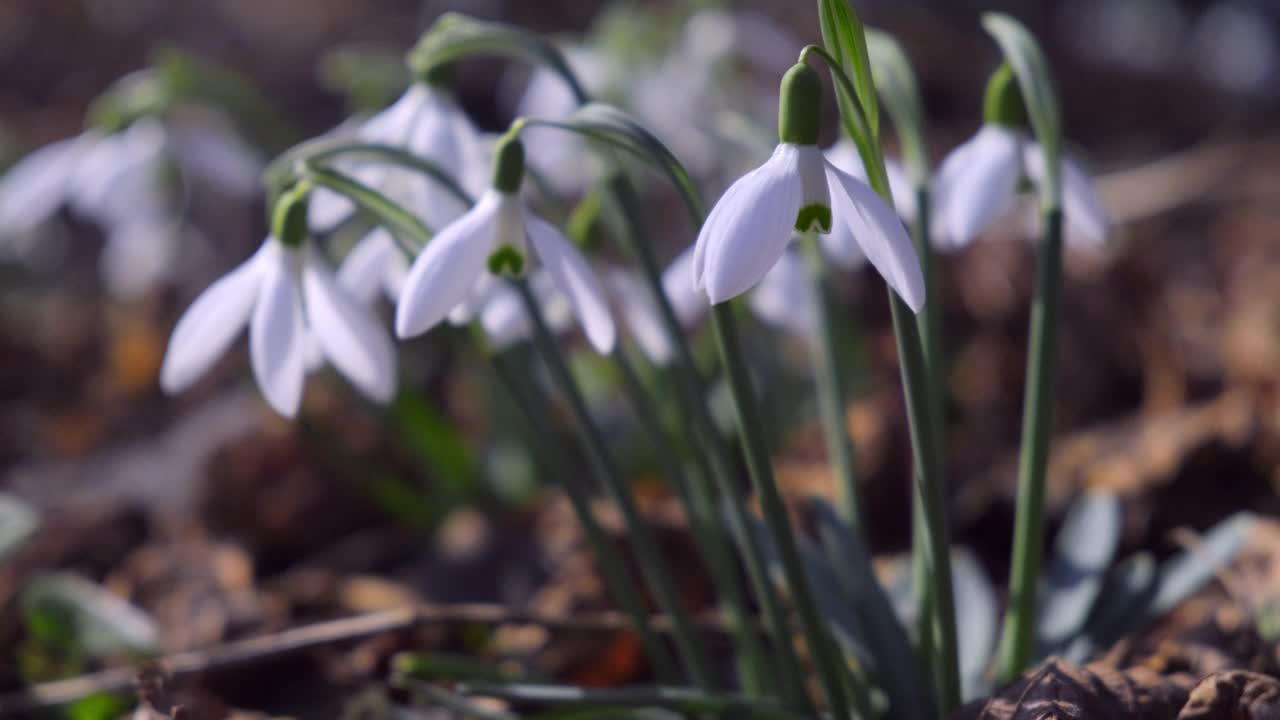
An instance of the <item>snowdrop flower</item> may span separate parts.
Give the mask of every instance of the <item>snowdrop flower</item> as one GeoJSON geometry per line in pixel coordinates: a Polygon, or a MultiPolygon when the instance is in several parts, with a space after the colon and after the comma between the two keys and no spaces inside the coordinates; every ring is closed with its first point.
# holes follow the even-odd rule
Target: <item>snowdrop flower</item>
{"type": "Polygon", "coordinates": [[[406,279],[396,311],[396,333],[401,339],[421,335],[486,291],[499,276],[520,277],[525,273],[530,244],[555,290],[563,295],[594,349],[604,354],[611,352],[616,339],[616,331],[602,287],[586,261],[560,231],[528,210],[517,195],[524,173],[524,150],[519,138],[510,133],[499,140],[494,152],[493,183],[471,210],[441,230],[415,260],[406,279]]]}
{"type": "MultiPolygon", "coordinates": [[[[531,322],[518,293],[510,285],[495,278],[491,278],[475,300],[476,308],[466,307],[467,311],[450,313],[449,319],[452,324],[462,325],[476,319],[488,338],[494,351],[500,352],[529,339],[533,333],[531,322]]],[[[568,331],[574,323],[573,313],[565,296],[557,290],[551,277],[544,269],[540,268],[529,274],[529,283],[535,297],[538,301],[549,328],[553,333],[560,334],[568,331]]]]}
{"type": "MultiPolygon", "coordinates": [[[[538,170],[555,190],[562,194],[575,194],[583,190],[586,176],[583,169],[588,160],[586,144],[579,136],[549,128],[532,127],[524,131],[528,140],[528,164],[538,170]]],[[[530,74],[526,85],[515,106],[515,116],[562,119],[573,113],[580,103],[563,78],[557,73],[539,65],[530,74]]],[[[602,51],[584,46],[565,48],[565,60],[585,88],[593,94],[611,84],[611,79],[621,74],[620,68],[602,51]]]]}
{"type": "Polygon", "coordinates": [[[816,71],[800,62],[783,76],[779,109],[779,144],[768,162],[736,181],[714,205],[697,238],[694,260],[695,286],[715,305],[748,291],[779,261],[796,231],[826,234],[843,227],[874,267],[913,310],[918,312],[924,302],[924,285],[920,266],[902,222],[891,208],[866,184],[830,163],[817,146],[821,82],[816,71]]]}
{"type": "MultiPolygon", "coordinates": [[[[885,169],[896,211],[907,222],[914,220],[916,213],[916,196],[915,189],[904,166],[898,161],[892,158],[885,158],[885,169]]],[[[824,152],[829,163],[864,182],[868,182],[865,167],[854,144],[846,138],[842,138],[824,152]]]]}
{"type": "MultiPolygon", "coordinates": [[[[973,137],[952,151],[941,164],[935,184],[936,209],[935,244],[943,249],[964,247],[1008,212],[1014,204],[1022,179],[1038,186],[1045,178],[1041,147],[1025,133],[1026,116],[1013,74],[1007,65],[996,72],[988,85],[984,125],[973,137]]],[[[1078,245],[1097,246],[1105,240],[1108,222],[1106,211],[1087,173],[1069,158],[1062,157],[1062,203],[1065,237],[1078,245]]]]}
{"type": "MultiPolygon", "coordinates": [[[[360,142],[393,146],[433,162],[468,189],[479,190],[484,180],[483,152],[479,133],[466,115],[446,91],[423,79],[415,82],[391,105],[359,125],[353,135],[360,142]]],[[[381,192],[397,203],[416,212],[428,227],[438,229],[461,214],[466,209],[459,199],[418,172],[384,162],[366,163],[347,158],[337,165],[361,182],[381,192]]],[[[315,230],[329,229],[355,211],[351,200],[335,192],[318,189],[310,205],[309,222],[315,230]]]]}
{"type": "Polygon", "coordinates": [[[273,232],[253,256],[201,293],[178,321],[170,341],[160,373],[161,386],[170,395],[188,388],[212,366],[247,325],[251,362],[255,379],[269,405],[282,416],[293,418],[300,407],[305,377],[313,362],[309,354],[328,361],[370,399],[382,403],[390,401],[396,389],[396,360],[392,340],[370,311],[343,288],[320,255],[305,239],[305,201],[297,201],[305,187],[286,195],[282,202],[293,202],[293,208],[277,209],[273,232]]]}
{"type": "Polygon", "coordinates": [[[40,227],[65,206],[83,218],[101,226],[106,241],[100,261],[101,274],[108,290],[115,296],[128,298],[142,293],[174,274],[180,243],[190,235],[171,184],[170,170],[176,166],[184,181],[205,181],[217,190],[242,197],[256,188],[261,158],[228,129],[209,118],[159,118],[146,115],[115,134],[92,130],[39,149],[17,163],[0,181],[0,249],[22,260],[31,248],[40,227]]]}

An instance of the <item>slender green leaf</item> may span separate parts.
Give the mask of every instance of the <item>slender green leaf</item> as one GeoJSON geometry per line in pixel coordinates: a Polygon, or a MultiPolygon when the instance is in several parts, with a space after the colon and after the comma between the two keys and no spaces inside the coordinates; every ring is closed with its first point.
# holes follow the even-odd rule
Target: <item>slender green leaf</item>
{"type": "Polygon", "coordinates": [[[408,392],[400,392],[389,410],[402,439],[424,462],[453,497],[458,497],[478,479],[479,474],[477,464],[465,440],[450,421],[422,395],[408,392]]]}
{"type": "Polygon", "coordinates": [[[13,495],[0,492],[0,562],[20,548],[34,533],[39,524],[39,516],[34,508],[13,495]]]}
{"type": "Polygon", "coordinates": [[[46,638],[69,642],[73,648],[91,657],[124,654],[150,654],[157,651],[158,630],[146,613],[102,587],[79,576],[67,573],[51,573],[34,577],[22,591],[21,603],[28,625],[46,638]]]}
{"type": "Polygon", "coordinates": [[[952,552],[952,568],[954,583],[955,613],[957,620],[957,638],[962,699],[966,701],[989,694],[991,681],[988,670],[996,642],[998,627],[998,613],[995,594],[988,577],[977,558],[965,548],[954,548],[952,552]]]}
{"type": "Polygon", "coordinates": [[[339,171],[305,161],[301,166],[301,174],[316,185],[328,188],[348,197],[359,207],[372,215],[396,237],[405,253],[413,257],[430,239],[433,233],[416,216],[378,191],[339,171]]]}
{"type": "Polygon", "coordinates": [[[878,30],[866,29],[867,47],[876,87],[892,120],[900,141],[906,166],[913,182],[918,188],[927,185],[931,172],[925,128],[925,113],[916,77],[908,58],[898,42],[889,34],[878,30]]]}
{"type": "Polygon", "coordinates": [[[706,213],[697,187],[682,165],[664,144],[645,127],[625,112],[613,106],[597,102],[591,102],[584,105],[567,118],[562,120],[527,118],[524,123],[529,126],[552,127],[579,134],[604,143],[648,163],[667,176],[684,198],[697,227],[706,213]]]}
{"type": "Polygon", "coordinates": [[[1002,13],[985,13],[982,19],[983,26],[995,39],[1017,79],[1036,136],[1045,155],[1046,178],[1040,186],[1042,204],[1047,208],[1061,208],[1060,158],[1062,133],[1059,107],[1055,89],[1048,63],[1033,35],[1017,19],[1002,13]]]}
{"type": "Polygon", "coordinates": [[[1122,513],[1119,499],[1112,491],[1086,492],[1073,503],[1057,536],[1042,595],[1036,630],[1036,648],[1032,658],[1039,659],[1056,652],[1078,634],[1087,621],[1101,590],[1105,575],[1113,560],[1119,544],[1122,527],[1122,513]]]}
{"type": "Polygon", "coordinates": [[[511,57],[539,64],[559,74],[564,80],[580,103],[588,99],[587,93],[571,70],[561,51],[547,38],[511,25],[480,20],[458,13],[446,13],[437,20],[410,52],[407,59],[409,65],[418,77],[426,76],[439,67],[461,59],[477,55],[497,55],[511,57]]]}
{"type": "Polygon", "coordinates": [[[879,118],[878,101],[862,23],[847,0],[818,0],[819,18],[824,44],[838,61],[843,71],[852,78],[857,100],[867,121],[867,126],[872,140],[879,140],[879,118]]]}
{"type": "Polygon", "coordinates": [[[875,661],[873,675],[886,694],[894,717],[909,720],[913,718],[930,719],[937,716],[935,699],[905,629],[894,610],[893,602],[875,575],[871,557],[859,535],[851,530],[832,505],[823,498],[813,502],[820,537],[843,592],[845,602],[854,608],[866,633],[866,642],[875,661]]]}

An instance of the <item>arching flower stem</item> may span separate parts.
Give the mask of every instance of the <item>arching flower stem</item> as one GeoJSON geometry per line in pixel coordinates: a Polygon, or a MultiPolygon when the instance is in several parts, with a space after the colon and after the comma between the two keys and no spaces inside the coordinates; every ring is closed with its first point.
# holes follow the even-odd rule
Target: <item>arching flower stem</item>
{"type": "Polygon", "coordinates": [[[732,553],[720,528],[714,492],[706,482],[691,482],[681,465],[680,455],[664,430],[659,416],[637,371],[621,345],[610,355],[622,378],[622,389],[633,409],[641,427],[662,462],[664,472],[679,496],[688,516],[688,522],[705,563],[720,594],[722,607],[741,652],[739,656],[744,688],[750,696],[761,697],[776,692],[776,678],[753,626],[745,589],[740,582],[732,553]]]}
{"type": "Polygon", "coordinates": [[[824,429],[829,458],[835,477],[838,510],[845,521],[859,535],[865,536],[864,521],[856,471],[854,445],[849,434],[845,409],[848,396],[848,386],[842,372],[837,343],[838,331],[836,326],[838,311],[830,282],[828,262],[823,257],[820,244],[813,234],[807,233],[800,238],[816,302],[815,307],[818,318],[813,351],[814,375],[818,402],[824,429]]]}
{"type": "Polygon", "coordinates": [[[526,443],[549,476],[561,484],[593,550],[604,580],[615,600],[630,618],[659,682],[675,682],[678,677],[674,662],[667,648],[649,624],[649,614],[641,600],[644,596],[615,545],[596,519],[591,507],[589,492],[576,474],[562,462],[563,454],[556,451],[559,440],[544,424],[542,409],[549,405],[536,383],[528,382],[519,363],[513,362],[512,352],[490,354],[491,364],[497,377],[523,416],[523,426],[529,436],[526,443]]]}
{"type": "Polygon", "coordinates": [[[705,689],[714,689],[713,677],[694,632],[692,620],[681,598],[667,565],[661,557],[656,541],[646,526],[632,495],[619,474],[602,432],[591,416],[585,399],[557,345],[544,317],[538,301],[526,279],[520,277],[510,281],[520,298],[532,326],[534,344],[557,386],[567,401],[577,424],[580,438],[592,472],[620,510],[630,533],[630,537],[642,570],[661,607],[671,616],[674,638],[681,660],[694,683],[705,689]]]}

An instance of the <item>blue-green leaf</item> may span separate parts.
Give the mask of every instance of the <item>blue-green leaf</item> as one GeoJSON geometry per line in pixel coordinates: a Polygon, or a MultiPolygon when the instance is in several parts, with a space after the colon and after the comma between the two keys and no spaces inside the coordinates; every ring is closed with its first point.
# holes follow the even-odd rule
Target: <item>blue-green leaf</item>
{"type": "Polygon", "coordinates": [[[925,129],[925,113],[916,77],[908,58],[898,42],[889,34],[878,30],[866,29],[867,47],[876,87],[892,120],[901,145],[905,164],[914,184],[921,187],[928,182],[931,172],[925,129]]]}
{"type": "Polygon", "coordinates": [[[1098,650],[1108,645],[1130,629],[1135,618],[1141,615],[1153,595],[1157,574],[1156,562],[1150,553],[1142,552],[1129,557],[1112,568],[1106,575],[1096,603],[1081,634],[1072,640],[1061,655],[1068,661],[1081,665],[1098,650]]]}
{"type": "Polygon", "coordinates": [[[387,228],[399,242],[403,251],[410,257],[415,256],[418,251],[430,241],[433,233],[415,215],[380,192],[339,171],[310,162],[304,162],[301,166],[301,175],[315,184],[337,192],[349,198],[359,207],[373,216],[379,223],[387,228]]]}
{"type": "Polygon", "coordinates": [[[1044,207],[1061,208],[1060,157],[1062,133],[1059,108],[1054,85],[1047,61],[1034,37],[1023,25],[1011,16],[1001,13],[985,13],[982,19],[983,26],[995,39],[1017,79],[1033,129],[1045,155],[1045,181],[1039,185],[1044,207]]]}
{"type": "Polygon", "coordinates": [[[879,140],[879,118],[878,101],[862,23],[851,7],[849,0],[818,0],[820,25],[824,44],[852,80],[858,102],[866,119],[868,132],[873,140],[879,140]]]}
{"type": "Polygon", "coordinates": [[[51,573],[34,577],[23,590],[20,601],[27,621],[56,633],[58,641],[70,643],[74,649],[92,657],[125,654],[151,654],[158,650],[158,629],[146,613],[102,587],[79,576],[68,573],[51,573]]]}
{"type": "Polygon", "coordinates": [[[1101,491],[1084,493],[1071,506],[1057,537],[1047,575],[1037,622],[1035,658],[1039,659],[1056,652],[1080,632],[1089,617],[1103,584],[1103,579],[1112,562],[1119,544],[1122,527],[1121,501],[1113,492],[1101,491]]]}

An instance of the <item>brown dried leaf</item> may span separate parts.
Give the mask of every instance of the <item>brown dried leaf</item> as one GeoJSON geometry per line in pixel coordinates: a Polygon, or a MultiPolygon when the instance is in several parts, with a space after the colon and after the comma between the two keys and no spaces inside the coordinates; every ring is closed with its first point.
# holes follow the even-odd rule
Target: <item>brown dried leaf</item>
{"type": "Polygon", "coordinates": [[[1237,670],[1213,674],[1203,679],[1192,691],[1177,720],[1280,720],[1280,681],[1267,675],[1237,670]]]}
{"type": "Polygon", "coordinates": [[[1173,717],[1184,702],[1193,681],[1189,675],[1181,674],[1162,676],[1147,668],[1136,668],[1120,671],[1094,665],[1080,667],[1052,659],[991,699],[970,703],[953,715],[952,720],[1166,720],[1173,717]]]}

